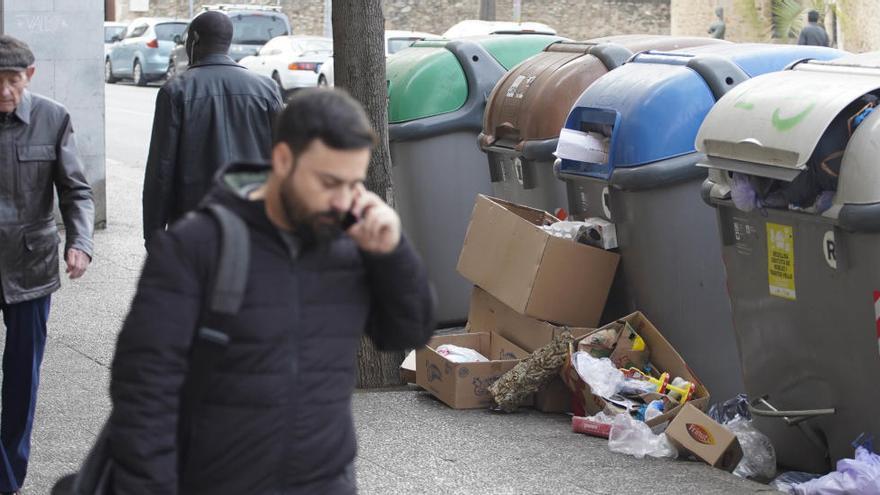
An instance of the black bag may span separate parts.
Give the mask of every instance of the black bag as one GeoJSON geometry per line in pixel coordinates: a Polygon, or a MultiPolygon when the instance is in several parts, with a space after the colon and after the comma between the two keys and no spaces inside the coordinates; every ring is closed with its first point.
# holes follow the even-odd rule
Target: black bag
{"type": "MultiPolygon", "coordinates": [[[[184,384],[181,398],[179,439],[188,438],[189,421],[195,414],[201,400],[201,395],[216,364],[225,351],[229,341],[228,335],[218,329],[217,322],[236,314],[241,306],[248,274],[250,254],[249,233],[246,225],[235,213],[218,204],[210,204],[202,208],[216,220],[220,227],[220,255],[207,306],[203,310],[191,349],[189,371],[184,384]]],[[[87,455],[78,473],[68,475],[60,479],[53,488],[52,495],[111,495],[113,466],[108,435],[108,426],[106,422],[91,450],[87,455]]],[[[181,459],[185,459],[185,445],[179,445],[181,459]]]]}

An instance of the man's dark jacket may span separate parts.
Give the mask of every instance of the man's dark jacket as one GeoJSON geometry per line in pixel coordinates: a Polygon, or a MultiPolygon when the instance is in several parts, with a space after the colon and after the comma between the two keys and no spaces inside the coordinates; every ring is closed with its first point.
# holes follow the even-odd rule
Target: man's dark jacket
{"type": "Polygon", "coordinates": [[[200,412],[193,420],[191,438],[182,439],[188,448],[179,489],[177,428],[180,392],[188,366],[187,358],[208,281],[217,264],[219,229],[206,213],[193,213],[154,237],[133,303],[120,335],[112,367],[110,443],[118,469],[114,481],[117,495],[231,494],[274,495],[325,493],[355,493],[350,465],[357,453],[350,399],[356,382],[356,361],[360,338],[365,330],[381,349],[415,348],[424,344],[432,333],[432,300],[423,264],[405,238],[394,252],[380,256],[362,253],[350,237],[342,235],[325,248],[303,250],[297,257],[266,216],[263,202],[246,200],[235,190],[262,180],[269,166],[241,165],[230,167],[209,199],[227,206],[247,221],[251,243],[250,270],[244,303],[238,315],[225,322],[224,329],[232,340],[205,393],[200,412]]]}
{"type": "Polygon", "coordinates": [[[817,23],[811,22],[800,31],[798,43],[800,45],[825,46],[824,47],[829,46],[829,40],[826,31],[817,23]]]}
{"type": "Polygon", "coordinates": [[[92,191],[85,177],[83,165],[78,155],[69,113],[62,104],[24,90],[21,100],[14,113],[8,116],[8,121],[0,125],[0,286],[0,292],[6,303],[18,303],[46,296],[60,287],[58,248],[59,237],[53,212],[57,192],[60,210],[65,227],[65,253],[72,247],[92,256],[93,246],[94,205],[92,191]]]}
{"type": "Polygon", "coordinates": [[[226,55],[214,54],[202,58],[182,73],[170,79],[158,92],[149,154],[146,166],[143,194],[143,226],[145,239],[196,207],[208,191],[219,166],[238,161],[261,161],[268,158],[272,148],[272,125],[283,104],[278,87],[271,79],[254,73],[239,65],[226,55]]]}

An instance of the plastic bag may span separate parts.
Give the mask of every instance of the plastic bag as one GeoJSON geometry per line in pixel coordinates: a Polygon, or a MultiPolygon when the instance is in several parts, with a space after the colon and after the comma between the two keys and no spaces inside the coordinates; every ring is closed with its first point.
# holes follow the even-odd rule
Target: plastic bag
{"type": "Polygon", "coordinates": [[[743,457],[734,471],[735,475],[745,478],[752,478],[771,479],[776,475],[776,457],[775,450],[769,438],[754,427],[751,420],[738,416],[724,425],[735,434],[743,450],[743,457]]]}
{"type": "Polygon", "coordinates": [[[640,459],[646,456],[662,458],[663,457],[674,458],[679,454],[667,438],[665,433],[654,434],[646,424],[633,418],[627,414],[618,414],[613,420],[608,444],[611,451],[632,455],[640,459]]]}
{"type": "Polygon", "coordinates": [[[572,355],[572,360],[575,368],[580,376],[590,387],[593,393],[604,398],[610,397],[618,393],[625,380],[623,373],[615,367],[608,358],[594,358],[589,353],[582,351],[578,351],[572,355]]]}
{"type": "Polygon", "coordinates": [[[436,352],[452,362],[460,363],[479,362],[487,362],[490,360],[478,352],[472,349],[458,346],[451,344],[444,344],[436,347],[436,352]]]}
{"type": "Polygon", "coordinates": [[[770,486],[784,493],[793,494],[794,487],[805,482],[821,477],[821,475],[810,473],[794,471],[790,471],[782,474],[775,478],[770,484],[770,486]]]}
{"type": "Polygon", "coordinates": [[[710,408],[708,414],[713,420],[723,425],[732,420],[738,416],[747,420],[751,420],[751,415],[748,406],[748,398],[746,394],[741,394],[722,403],[715,403],[710,408]]]}
{"type": "Polygon", "coordinates": [[[791,493],[798,495],[840,495],[863,494],[880,494],[880,455],[874,453],[863,447],[857,447],[855,454],[855,459],[843,459],[837,462],[837,470],[822,477],[793,486],[791,493]]]}

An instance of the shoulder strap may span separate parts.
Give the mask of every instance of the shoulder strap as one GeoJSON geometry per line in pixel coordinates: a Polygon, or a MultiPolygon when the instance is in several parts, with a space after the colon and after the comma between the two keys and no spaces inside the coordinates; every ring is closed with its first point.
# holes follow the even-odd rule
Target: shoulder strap
{"type": "Polygon", "coordinates": [[[181,468],[185,466],[186,451],[191,429],[191,419],[196,413],[213,370],[225,352],[230,339],[220,323],[238,312],[243,300],[249,271],[250,251],[250,234],[245,222],[228,208],[218,204],[208,204],[202,208],[217,222],[220,229],[219,244],[219,254],[213,277],[192,345],[188,371],[181,397],[179,421],[179,448],[181,468]]]}

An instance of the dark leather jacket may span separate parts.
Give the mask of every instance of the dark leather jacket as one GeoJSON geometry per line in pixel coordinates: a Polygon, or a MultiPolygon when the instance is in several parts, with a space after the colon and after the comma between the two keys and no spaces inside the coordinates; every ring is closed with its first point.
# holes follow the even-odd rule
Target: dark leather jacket
{"type": "Polygon", "coordinates": [[[158,92],[152,134],[143,190],[143,223],[145,239],[196,207],[211,187],[216,170],[235,161],[263,161],[271,155],[272,128],[276,114],[281,111],[282,101],[277,84],[269,78],[256,74],[237,64],[225,54],[212,54],[204,57],[181,74],[169,80],[158,92]]]}
{"type": "Polygon", "coordinates": [[[92,256],[94,211],[92,191],[85,177],[83,166],[78,156],[69,114],[62,105],[47,98],[25,91],[17,108],[0,127],[0,284],[4,301],[13,304],[49,295],[60,287],[58,248],[59,237],[53,212],[56,189],[66,233],[65,252],[73,247],[92,256]]]}

